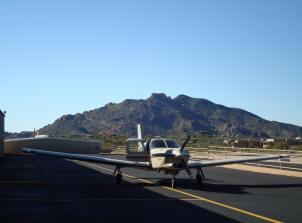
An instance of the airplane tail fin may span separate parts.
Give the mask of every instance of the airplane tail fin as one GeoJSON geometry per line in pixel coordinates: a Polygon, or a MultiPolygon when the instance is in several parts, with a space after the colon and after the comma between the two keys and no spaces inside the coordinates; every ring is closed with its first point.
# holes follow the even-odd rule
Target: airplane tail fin
{"type": "Polygon", "coordinates": [[[137,124],[137,138],[142,139],[141,125],[139,124],[137,124]]]}
{"type": "MultiPolygon", "coordinates": [[[[137,124],[137,137],[138,139],[142,139],[142,135],[141,126],[140,124],[137,124]]],[[[141,142],[138,142],[138,150],[142,150],[143,148],[143,146],[141,142]]]]}

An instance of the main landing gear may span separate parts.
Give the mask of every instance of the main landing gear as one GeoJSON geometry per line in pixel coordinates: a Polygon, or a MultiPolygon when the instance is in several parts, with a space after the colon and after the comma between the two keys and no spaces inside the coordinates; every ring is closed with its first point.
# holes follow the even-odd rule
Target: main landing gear
{"type": "Polygon", "coordinates": [[[171,187],[174,188],[176,188],[176,179],[174,175],[171,182],[171,187]]]}
{"type": "Polygon", "coordinates": [[[196,184],[198,185],[202,185],[204,182],[205,177],[203,172],[201,168],[199,169],[197,169],[196,180],[196,184]]]}
{"type": "MultiPolygon", "coordinates": [[[[195,181],[197,185],[202,185],[204,183],[205,177],[205,176],[201,168],[197,169],[197,172],[195,181]]],[[[179,173],[177,172],[172,172],[171,186],[172,188],[176,188],[177,184],[176,183],[176,178],[175,176],[179,173]]]]}
{"type": "Polygon", "coordinates": [[[120,167],[117,166],[113,174],[114,175],[116,176],[116,184],[121,184],[122,182],[122,172],[120,171],[120,167]]]}

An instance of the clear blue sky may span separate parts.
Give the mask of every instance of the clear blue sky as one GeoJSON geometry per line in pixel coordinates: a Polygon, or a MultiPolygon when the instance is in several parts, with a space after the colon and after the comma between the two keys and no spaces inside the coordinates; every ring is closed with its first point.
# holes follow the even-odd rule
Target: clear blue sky
{"type": "Polygon", "coordinates": [[[204,98],[223,105],[242,108],[267,119],[290,123],[302,126],[302,1],[268,0],[223,0],[219,1],[185,0],[89,1],[63,0],[40,1],[17,1],[12,0],[0,2],[0,110],[7,110],[6,123],[6,130],[10,132],[37,129],[51,123],[64,114],[72,114],[100,107],[109,102],[120,102],[127,98],[144,99],[150,96],[152,92],[162,92],[171,97],[183,94],[193,97],[204,98]]]}

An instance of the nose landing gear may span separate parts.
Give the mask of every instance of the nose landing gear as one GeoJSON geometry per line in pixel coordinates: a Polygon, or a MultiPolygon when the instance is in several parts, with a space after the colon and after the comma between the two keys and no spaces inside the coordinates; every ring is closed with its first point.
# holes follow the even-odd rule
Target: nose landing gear
{"type": "Polygon", "coordinates": [[[174,188],[176,188],[177,184],[176,183],[176,175],[180,172],[178,171],[172,171],[172,172],[171,187],[174,188]]]}

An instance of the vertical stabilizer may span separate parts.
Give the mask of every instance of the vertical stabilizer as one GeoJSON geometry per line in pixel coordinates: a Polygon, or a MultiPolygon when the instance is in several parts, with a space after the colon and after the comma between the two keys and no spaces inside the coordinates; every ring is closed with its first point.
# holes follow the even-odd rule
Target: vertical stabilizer
{"type": "MultiPolygon", "coordinates": [[[[142,139],[141,125],[139,124],[137,124],[137,137],[138,139],[142,139]]],[[[138,151],[144,151],[144,150],[143,146],[141,142],[138,142],[138,151]]]]}
{"type": "Polygon", "coordinates": [[[138,139],[142,139],[141,125],[139,124],[137,124],[137,137],[138,139]]]}

